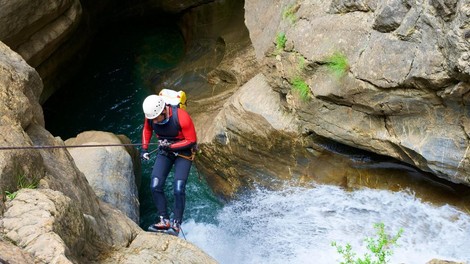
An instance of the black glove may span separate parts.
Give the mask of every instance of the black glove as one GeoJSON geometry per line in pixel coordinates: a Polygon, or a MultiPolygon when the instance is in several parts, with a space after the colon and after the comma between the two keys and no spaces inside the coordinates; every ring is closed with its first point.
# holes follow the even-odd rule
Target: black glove
{"type": "Polygon", "coordinates": [[[141,161],[142,160],[149,160],[150,158],[149,154],[147,150],[143,149],[140,154],[141,161]]]}

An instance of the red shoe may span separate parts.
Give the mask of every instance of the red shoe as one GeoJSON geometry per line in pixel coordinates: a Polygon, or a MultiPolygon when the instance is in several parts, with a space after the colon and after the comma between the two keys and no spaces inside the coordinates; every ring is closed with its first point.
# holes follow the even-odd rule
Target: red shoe
{"type": "Polygon", "coordinates": [[[164,219],[161,215],[160,217],[160,222],[159,222],[155,224],[154,225],[155,229],[160,230],[168,230],[171,226],[170,224],[170,220],[168,219],[164,219]]]}
{"type": "Polygon", "coordinates": [[[180,224],[176,221],[175,220],[172,224],[171,228],[175,234],[177,237],[181,229],[180,224]]]}

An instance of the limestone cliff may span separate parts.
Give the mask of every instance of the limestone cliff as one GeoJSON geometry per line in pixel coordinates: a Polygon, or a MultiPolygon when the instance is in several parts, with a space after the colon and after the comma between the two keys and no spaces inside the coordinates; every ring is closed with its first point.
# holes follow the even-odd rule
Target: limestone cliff
{"type": "MultiPolygon", "coordinates": [[[[10,1],[0,1],[0,23],[2,26],[0,29],[0,40],[18,53],[33,67],[38,71],[43,79],[47,79],[61,68],[59,64],[67,62],[75,55],[69,44],[68,52],[60,48],[68,42],[75,32],[82,18],[82,8],[79,0],[75,0],[59,1],[55,0],[41,1],[20,0],[10,1]]],[[[41,97],[41,103],[51,94],[52,90],[46,88],[41,97]]],[[[80,41],[75,41],[76,44],[71,46],[79,47],[82,46],[80,41]]]]}
{"type": "Polygon", "coordinates": [[[315,134],[358,148],[393,157],[450,181],[470,185],[469,170],[469,117],[468,96],[470,71],[468,57],[470,46],[468,41],[469,1],[369,1],[301,1],[275,1],[268,3],[264,1],[245,0],[246,22],[258,60],[263,64],[263,72],[272,88],[286,99],[284,105],[289,111],[294,112],[301,123],[299,131],[304,134],[315,134]],[[300,100],[295,91],[296,81],[308,85],[306,100],[300,100]],[[331,70],[340,63],[334,60],[340,58],[344,65],[340,72],[331,70]],[[281,35],[285,36],[286,44],[276,47],[276,41],[281,35]]]}

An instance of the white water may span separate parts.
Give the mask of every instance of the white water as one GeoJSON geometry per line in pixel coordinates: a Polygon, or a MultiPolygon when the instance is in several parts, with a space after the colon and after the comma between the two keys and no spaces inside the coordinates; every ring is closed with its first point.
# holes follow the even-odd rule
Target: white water
{"type": "Polygon", "coordinates": [[[389,263],[423,264],[434,258],[457,261],[470,261],[470,216],[450,206],[437,207],[421,201],[409,193],[367,189],[351,192],[347,192],[338,187],[322,185],[310,188],[287,187],[282,191],[257,190],[250,196],[225,206],[217,215],[218,224],[198,223],[190,219],[183,226],[187,240],[195,244],[222,264],[235,263],[339,263],[343,260],[330,243],[334,241],[343,246],[349,243],[359,258],[368,252],[364,240],[367,236],[375,238],[377,233],[373,223],[385,223],[385,233],[395,235],[401,227],[404,231],[398,242],[399,246],[393,247],[393,254],[389,263]]]}

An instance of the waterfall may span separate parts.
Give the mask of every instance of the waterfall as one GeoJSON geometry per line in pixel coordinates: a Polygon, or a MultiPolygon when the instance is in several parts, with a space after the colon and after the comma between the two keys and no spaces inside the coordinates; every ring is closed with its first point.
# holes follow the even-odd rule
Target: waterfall
{"type": "Polygon", "coordinates": [[[448,205],[437,207],[422,201],[409,192],[394,192],[382,190],[364,189],[348,192],[337,186],[317,185],[308,188],[286,187],[282,190],[272,191],[258,189],[252,193],[228,204],[218,212],[214,223],[207,223],[188,220],[183,227],[187,239],[201,248],[221,263],[338,263],[344,259],[331,244],[334,240],[339,245],[351,244],[353,251],[361,258],[367,252],[365,237],[376,237],[377,231],[374,227],[374,223],[384,223],[386,234],[396,235],[400,229],[404,231],[398,240],[389,263],[423,264],[434,258],[458,261],[470,261],[470,253],[468,247],[470,240],[470,216],[448,205]]]}

